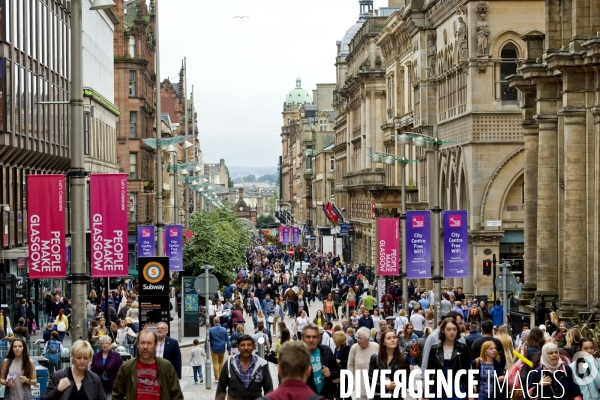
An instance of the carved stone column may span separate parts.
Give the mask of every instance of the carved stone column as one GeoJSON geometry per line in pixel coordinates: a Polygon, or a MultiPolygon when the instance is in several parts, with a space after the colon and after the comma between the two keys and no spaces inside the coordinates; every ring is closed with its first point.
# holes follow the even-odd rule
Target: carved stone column
{"type": "MultiPolygon", "coordinates": [[[[561,303],[561,309],[571,311],[573,306],[578,309],[587,310],[588,291],[587,272],[587,242],[588,224],[586,183],[587,179],[586,134],[586,112],[584,107],[563,108],[564,123],[564,268],[559,299],[561,303]]],[[[577,80],[584,81],[578,74],[577,80]]],[[[575,81],[575,76],[570,77],[575,81]]]]}
{"type": "Polygon", "coordinates": [[[364,134],[365,138],[363,151],[365,162],[365,169],[371,170],[372,164],[372,159],[368,154],[373,154],[372,133],[372,115],[371,98],[372,94],[371,90],[366,92],[365,101],[366,114],[365,117],[365,130],[364,134]]]}
{"type": "Polygon", "coordinates": [[[525,131],[524,135],[525,143],[525,162],[524,173],[525,207],[524,236],[524,285],[521,293],[520,300],[529,300],[533,299],[536,289],[537,267],[537,233],[538,189],[538,162],[539,140],[539,127],[533,120],[531,124],[523,124],[525,131]]]}
{"type": "Polygon", "coordinates": [[[558,290],[558,249],[558,217],[558,185],[557,138],[558,134],[557,125],[557,117],[553,115],[538,115],[537,120],[539,124],[538,176],[537,233],[537,294],[556,294],[558,290]]]}
{"type": "Polygon", "coordinates": [[[349,174],[353,172],[353,155],[352,136],[354,128],[353,124],[353,120],[355,111],[351,107],[350,102],[348,105],[348,111],[346,123],[347,130],[346,135],[346,160],[347,168],[346,173],[349,174]]]}
{"type": "Polygon", "coordinates": [[[361,130],[360,135],[361,141],[361,149],[360,153],[361,157],[360,163],[356,165],[358,170],[360,164],[360,170],[356,172],[364,171],[366,167],[366,142],[365,138],[366,130],[366,107],[364,99],[364,96],[361,96],[360,105],[361,118],[360,122],[361,130]]]}

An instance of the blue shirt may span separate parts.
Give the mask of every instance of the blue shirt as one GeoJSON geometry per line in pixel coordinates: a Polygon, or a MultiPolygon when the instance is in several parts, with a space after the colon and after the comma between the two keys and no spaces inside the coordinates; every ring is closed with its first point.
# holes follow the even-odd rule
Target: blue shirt
{"type": "Polygon", "coordinates": [[[429,308],[429,302],[425,299],[421,298],[418,302],[421,306],[423,310],[428,310],[429,308]]]}
{"type": "Polygon", "coordinates": [[[252,359],[247,371],[244,371],[240,361],[240,356],[238,353],[235,357],[235,361],[239,374],[241,381],[247,389],[251,382],[253,373],[256,367],[256,364],[258,359],[258,355],[252,355],[252,359]]]}
{"type": "Polygon", "coordinates": [[[319,394],[325,385],[324,378],[322,371],[322,367],[323,367],[321,359],[322,359],[320,350],[317,346],[316,350],[311,353],[311,362],[314,380],[316,388],[319,394]]]}

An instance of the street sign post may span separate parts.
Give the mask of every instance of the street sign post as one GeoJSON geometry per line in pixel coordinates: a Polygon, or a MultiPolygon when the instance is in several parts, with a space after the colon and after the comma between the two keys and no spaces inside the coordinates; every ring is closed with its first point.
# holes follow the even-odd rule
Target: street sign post
{"type": "Polygon", "coordinates": [[[510,306],[510,302],[508,298],[509,294],[515,292],[517,288],[516,278],[510,269],[509,271],[510,265],[509,263],[503,263],[499,265],[501,271],[500,275],[496,278],[495,283],[496,288],[501,291],[503,299],[503,319],[504,323],[507,323],[507,319],[508,309],[510,306]]]}
{"type": "Polygon", "coordinates": [[[288,255],[291,257],[293,257],[295,253],[295,252],[294,248],[289,248],[288,251],[288,255]]]}

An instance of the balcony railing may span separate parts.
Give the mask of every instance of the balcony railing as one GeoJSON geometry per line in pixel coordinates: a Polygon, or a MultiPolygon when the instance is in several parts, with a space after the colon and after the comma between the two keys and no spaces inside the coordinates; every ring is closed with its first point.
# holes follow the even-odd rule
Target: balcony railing
{"type": "Polygon", "coordinates": [[[385,172],[363,172],[361,173],[346,175],[343,179],[345,189],[349,187],[366,186],[385,186],[385,172]]]}

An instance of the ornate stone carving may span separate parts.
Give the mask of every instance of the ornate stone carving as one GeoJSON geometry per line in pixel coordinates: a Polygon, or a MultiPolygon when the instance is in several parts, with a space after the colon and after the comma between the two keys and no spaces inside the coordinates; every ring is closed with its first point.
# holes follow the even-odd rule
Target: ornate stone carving
{"type": "Polygon", "coordinates": [[[437,51],[436,42],[437,35],[436,31],[427,31],[427,55],[429,62],[429,66],[432,76],[436,76],[436,55],[437,51]]]}
{"type": "Polygon", "coordinates": [[[477,13],[488,13],[489,7],[487,3],[488,2],[481,1],[476,5],[476,7],[475,9],[477,13]]]}
{"type": "Polygon", "coordinates": [[[457,47],[459,58],[459,60],[466,59],[469,57],[468,50],[468,37],[467,26],[462,17],[460,15],[458,18],[457,28],[455,34],[457,42],[457,47]]]}
{"type": "Polygon", "coordinates": [[[480,19],[477,23],[476,27],[477,37],[477,42],[478,56],[488,56],[489,41],[490,31],[487,21],[485,20],[486,16],[485,12],[480,14],[480,19]]]}

